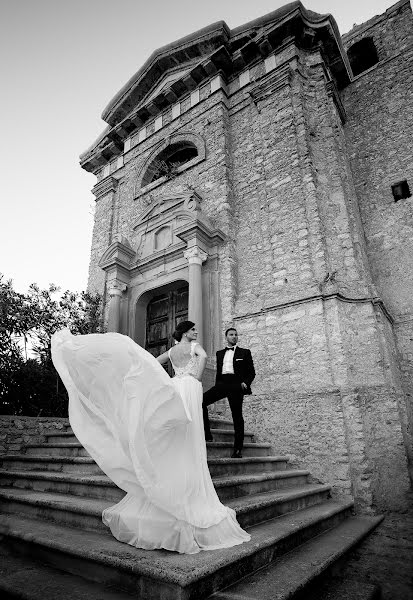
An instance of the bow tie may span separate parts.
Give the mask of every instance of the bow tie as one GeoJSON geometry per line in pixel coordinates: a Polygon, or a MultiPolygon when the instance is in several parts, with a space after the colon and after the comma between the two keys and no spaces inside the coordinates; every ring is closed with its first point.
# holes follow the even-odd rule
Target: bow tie
{"type": "Polygon", "coordinates": [[[236,349],[233,347],[226,347],[225,350],[233,351],[236,349]]]}

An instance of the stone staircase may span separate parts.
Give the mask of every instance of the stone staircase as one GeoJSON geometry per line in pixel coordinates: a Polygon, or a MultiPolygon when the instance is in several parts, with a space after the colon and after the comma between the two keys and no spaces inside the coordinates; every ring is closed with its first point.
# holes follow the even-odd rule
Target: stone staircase
{"type": "MultiPolygon", "coordinates": [[[[338,501],[331,498],[329,486],[311,483],[308,470],[289,469],[287,457],[271,455],[271,445],[254,442],[253,434],[247,432],[243,459],[230,459],[233,435],[232,423],[222,420],[212,420],[214,442],[208,443],[208,463],[220,500],[236,510],[238,521],[253,536],[250,542],[228,549],[184,555],[163,551],[145,551],[117,542],[101,521],[102,510],[120,500],[124,494],[105,476],[76,439],[69,427],[65,432],[49,432],[43,444],[27,444],[24,454],[0,456],[0,589],[2,597],[40,600],[129,600],[133,597],[143,600],[200,600],[211,597],[216,600],[284,600],[292,598],[308,598],[323,582],[322,576],[330,573],[343,557],[381,521],[380,517],[352,516],[353,503],[349,500],[338,501]]],[[[356,584],[351,596],[352,600],[377,598],[377,590],[369,585],[356,584]]],[[[341,590],[342,582],[338,581],[316,598],[348,598],[341,590]]]]}

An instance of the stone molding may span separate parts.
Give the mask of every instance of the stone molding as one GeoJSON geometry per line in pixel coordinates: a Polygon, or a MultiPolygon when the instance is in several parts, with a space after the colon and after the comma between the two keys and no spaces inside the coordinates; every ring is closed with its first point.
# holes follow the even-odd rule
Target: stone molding
{"type": "Polygon", "coordinates": [[[336,107],[338,113],[340,117],[341,123],[344,125],[347,119],[346,112],[343,104],[340,97],[336,86],[333,80],[331,80],[326,83],[326,88],[328,96],[332,99],[336,107]]]}
{"type": "Polygon", "coordinates": [[[321,300],[323,301],[335,299],[345,303],[362,304],[371,303],[373,307],[378,308],[393,326],[394,320],[392,316],[386,308],[383,301],[377,297],[351,298],[345,296],[339,293],[333,293],[331,294],[323,294],[315,295],[293,300],[275,305],[264,307],[258,311],[237,315],[234,317],[234,321],[238,321],[252,317],[256,317],[269,312],[280,310],[298,305],[321,300]]]}
{"type": "Polygon", "coordinates": [[[294,73],[294,71],[291,65],[291,60],[290,60],[275,70],[273,70],[268,74],[257,84],[249,92],[251,98],[256,105],[260,101],[264,100],[284,87],[289,86],[294,73]]]}
{"type": "Polygon", "coordinates": [[[108,176],[99,182],[93,187],[92,192],[96,199],[96,201],[110,193],[114,193],[117,188],[119,183],[117,179],[111,176],[108,176]]]}

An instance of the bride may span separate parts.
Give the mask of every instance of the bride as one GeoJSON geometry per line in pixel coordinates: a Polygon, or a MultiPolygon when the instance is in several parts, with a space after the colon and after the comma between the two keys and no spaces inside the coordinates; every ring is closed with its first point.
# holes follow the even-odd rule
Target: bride
{"type": "Polygon", "coordinates": [[[165,549],[189,554],[237,545],[249,540],[250,536],[239,525],[234,511],[219,501],[208,469],[202,415],[202,391],[201,378],[206,362],[206,353],[196,341],[197,333],[193,322],[180,322],[174,334],[176,346],[156,359],[126,336],[116,333],[73,336],[67,328],[52,335],[52,359],[69,393],[69,420],[76,437],[100,467],[126,494],[119,503],[103,511],[102,519],[117,540],[144,549],[165,549]],[[171,379],[161,365],[170,359],[176,376],[171,379]]]}

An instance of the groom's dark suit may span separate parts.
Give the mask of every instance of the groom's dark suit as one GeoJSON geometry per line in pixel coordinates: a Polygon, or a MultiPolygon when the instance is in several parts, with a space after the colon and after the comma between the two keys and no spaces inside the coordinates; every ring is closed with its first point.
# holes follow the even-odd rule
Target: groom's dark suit
{"type": "Polygon", "coordinates": [[[244,422],[242,412],[243,395],[251,394],[251,384],[255,377],[255,370],[250,350],[235,346],[233,360],[233,374],[223,374],[223,366],[224,358],[227,348],[217,351],[216,356],[217,369],[215,385],[205,393],[203,397],[203,411],[205,434],[206,439],[213,437],[211,435],[207,406],[227,396],[231,410],[234,424],[235,436],[234,449],[238,451],[242,451],[244,436],[244,422]],[[245,390],[240,383],[245,383],[247,387],[245,390]]]}

